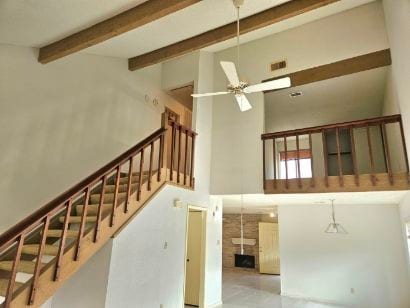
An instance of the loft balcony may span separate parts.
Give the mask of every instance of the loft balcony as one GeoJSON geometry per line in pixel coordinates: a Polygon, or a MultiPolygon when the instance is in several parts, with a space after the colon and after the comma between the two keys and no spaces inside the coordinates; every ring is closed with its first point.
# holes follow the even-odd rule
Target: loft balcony
{"type": "Polygon", "coordinates": [[[268,194],[301,193],[348,192],[410,190],[409,166],[401,118],[400,114],[382,117],[320,126],[280,132],[266,133],[261,136],[263,143],[263,168],[264,192],[268,194]]]}

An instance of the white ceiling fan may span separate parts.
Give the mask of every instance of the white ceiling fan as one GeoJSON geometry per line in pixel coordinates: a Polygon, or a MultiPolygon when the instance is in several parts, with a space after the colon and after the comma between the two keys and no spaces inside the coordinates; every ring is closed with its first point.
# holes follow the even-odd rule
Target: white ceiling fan
{"type": "MultiPolygon", "coordinates": [[[[210,93],[196,94],[192,94],[193,98],[230,94],[234,94],[235,97],[241,111],[246,111],[252,108],[252,107],[245,94],[286,88],[291,86],[291,81],[289,77],[279,79],[254,85],[250,85],[246,82],[240,81],[238,73],[235,64],[232,62],[221,61],[220,63],[225,73],[229,83],[227,87],[227,91],[210,93]]],[[[237,65],[239,69],[239,48],[240,26],[240,19],[239,14],[240,8],[243,4],[245,0],[232,0],[237,10],[237,65]]]]}

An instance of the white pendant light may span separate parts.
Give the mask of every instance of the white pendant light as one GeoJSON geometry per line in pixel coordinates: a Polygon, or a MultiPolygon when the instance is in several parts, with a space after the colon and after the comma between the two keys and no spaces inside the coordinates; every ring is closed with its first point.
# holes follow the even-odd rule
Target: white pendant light
{"type": "Polygon", "coordinates": [[[336,223],[334,205],[334,199],[331,199],[332,213],[332,221],[328,226],[325,231],[325,233],[331,233],[336,234],[334,233],[343,234],[347,234],[347,233],[346,229],[341,225],[342,224],[336,223]]]}

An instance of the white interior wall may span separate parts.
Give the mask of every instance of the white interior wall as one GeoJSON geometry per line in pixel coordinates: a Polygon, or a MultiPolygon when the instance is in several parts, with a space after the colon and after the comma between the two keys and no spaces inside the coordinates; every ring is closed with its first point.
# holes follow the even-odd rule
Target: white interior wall
{"type": "Polygon", "coordinates": [[[0,193],[2,200],[0,222],[0,232],[22,219],[135,144],[143,138],[160,127],[160,116],[166,101],[173,101],[161,89],[161,66],[155,66],[136,72],[128,72],[126,59],[76,54],[45,65],[38,63],[35,49],[0,44],[0,126],[0,137],[3,147],[0,157],[0,168],[3,174],[0,184],[0,193]],[[145,94],[160,101],[156,107],[150,102],[145,102],[145,94]]]}
{"type": "Polygon", "coordinates": [[[403,308],[409,307],[410,301],[408,290],[410,286],[406,269],[405,249],[401,237],[400,222],[398,206],[346,205],[336,206],[336,220],[348,230],[348,235],[329,234],[323,233],[331,219],[331,211],[328,205],[312,205],[301,206],[279,206],[278,213],[279,217],[281,264],[281,279],[282,295],[306,298],[353,307],[363,307],[384,308],[388,307],[403,308]]]}
{"type": "MultiPolygon", "coordinates": [[[[404,133],[406,139],[407,153],[410,149],[410,89],[409,85],[410,73],[410,59],[408,55],[410,48],[410,2],[407,0],[383,0],[383,4],[389,41],[392,57],[392,78],[394,86],[392,90],[395,94],[393,94],[399,105],[391,107],[390,110],[386,108],[386,112],[396,112],[400,110],[403,119],[404,133]]],[[[400,210],[403,235],[403,241],[407,243],[407,239],[404,232],[404,222],[410,220],[410,197],[408,194],[400,204],[400,210]]],[[[409,265],[410,272],[410,262],[409,265]]]]}
{"type": "Polygon", "coordinates": [[[67,306],[79,308],[85,307],[90,308],[100,308],[105,306],[108,278],[112,249],[112,241],[109,241],[69,280],[55,293],[51,300],[51,304],[49,308],[66,308],[67,306]]]}
{"type": "MultiPolygon", "coordinates": [[[[212,113],[212,99],[194,100],[193,121],[193,126],[198,135],[196,140],[195,161],[195,192],[169,186],[165,187],[133,221],[114,239],[107,297],[106,307],[117,307],[120,302],[123,307],[160,307],[182,307],[183,301],[184,268],[185,262],[185,235],[186,209],[189,204],[208,208],[206,235],[205,282],[204,298],[205,308],[221,302],[222,273],[222,253],[221,249],[222,223],[222,212],[220,199],[209,197],[212,113]],[[174,199],[180,199],[184,205],[182,209],[173,208],[174,199]],[[213,215],[217,205],[220,210],[213,215]],[[135,236],[135,234],[144,234],[145,236],[135,236]]],[[[213,55],[209,53],[199,52],[164,63],[162,69],[162,88],[171,89],[194,81],[194,91],[210,91],[213,85],[213,55]]]]}
{"type": "MultiPolygon", "coordinates": [[[[373,2],[366,5],[252,42],[241,45],[240,75],[247,81],[252,84],[274,76],[269,69],[269,64],[276,60],[287,59],[288,67],[276,74],[284,74],[384,49],[389,48],[385,26],[382,6],[380,2],[373,2]]],[[[214,97],[212,153],[212,179],[211,192],[215,194],[262,193],[262,145],[259,137],[264,131],[264,111],[263,94],[248,95],[253,109],[242,114],[231,96],[222,96],[214,97]]],[[[234,47],[226,50],[216,53],[214,67],[214,91],[224,90],[227,82],[219,63],[221,60],[230,61],[236,61],[236,51],[234,47]]]]}
{"type": "MultiPolygon", "coordinates": [[[[3,126],[0,136],[6,142],[0,158],[0,165],[4,175],[0,184],[0,192],[3,198],[2,213],[8,213],[0,217],[0,232],[16,222],[139,141],[160,126],[160,117],[165,105],[175,102],[160,89],[170,87],[185,78],[188,82],[194,80],[203,91],[212,86],[212,54],[204,54],[200,62],[198,53],[186,68],[185,74],[179,74],[181,65],[165,67],[163,76],[161,64],[135,72],[128,72],[126,60],[106,57],[77,54],[46,65],[38,64],[34,49],[0,45],[0,95],[1,107],[0,122],[3,126]],[[158,98],[158,107],[152,104],[152,98],[158,98]],[[171,77],[167,82],[167,76],[180,76],[180,79],[171,77]],[[150,101],[145,102],[145,95],[150,96],[150,101]]],[[[212,100],[194,107],[194,126],[199,134],[196,144],[196,180],[197,188],[195,192],[168,187],[156,197],[136,219],[113,243],[113,257],[110,261],[104,253],[100,252],[64,285],[46,305],[53,307],[66,307],[68,299],[75,298],[78,307],[86,307],[81,303],[92,303],[102,308],[108,286],[107,304],[148,307],[161,301],[169,307],[182,302],[182,281],[184,258],[185,214],[174,215],[172,203],[176,196],[190,203],[210,208],[219,201],[209,198],[210,146],[212,115],[212,100]],[[160,290],[156,280],[150,280],[153,276],[143,276],[146,271],[154,272],[159,267],[161,271],[160,290]],[[132,284],[127,276],[118,275],[125,263],[127,272],[135,274],[135,280],[132,284]],[[131,291],[125,298],[115,285],[126,285],[125,290],[131,291]],[[165,240],[173,243],[163,256],[162,248],[165,240]],[[159,253],[151,258],[145,257],[140,251],[159,253]],[[93,284],[92,292],[83,292],[87,283],[93,284]],[[169,206],[170,211],[155,211],[159,206],[169,206]],[[170,267],[169,261],[179,259],[179,266],[170,267]],[[131,233],[132,239],[123,244],[122,238],[126,238],[131,233]],[[139,230],[137,237],[131,232],[135,229],[139,230]],[[98,275],[99,283],[91,281],[98,275]],[[155,223],[162,219],[161,228],[155,223]],[[124,260],[116,257],[125,254],[124,260]],[[126,263],[127,259],[134,262],[126,263]]],[[[221,299],[221,250],[221,220],[208,216],[205,302],[209,304],[219,303],[221,299]]]]}

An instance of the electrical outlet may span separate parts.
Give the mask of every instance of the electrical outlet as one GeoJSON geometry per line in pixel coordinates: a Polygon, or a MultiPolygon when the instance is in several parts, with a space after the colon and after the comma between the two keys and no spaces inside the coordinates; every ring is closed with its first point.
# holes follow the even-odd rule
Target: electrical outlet
{"type": "Polygon", "coordinates": [[[167,249],[168,247],[168,242],[165,242],[164,245],[164,249],[167,249]]]}
{"type": "Polygon", "coordinates": [[[353,294],[355,293],[355,289],[354,288],[350,288],[350,293],[353,294]]]}

